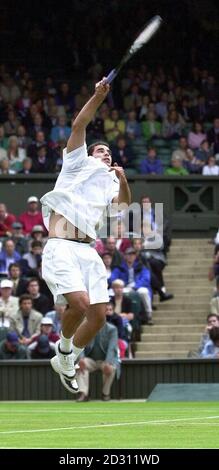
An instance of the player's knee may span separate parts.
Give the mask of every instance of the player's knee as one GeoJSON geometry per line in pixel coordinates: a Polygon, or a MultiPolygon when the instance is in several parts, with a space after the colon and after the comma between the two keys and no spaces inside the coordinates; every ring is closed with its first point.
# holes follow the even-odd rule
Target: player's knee
{"type": "Polygon", "coordinates": [[[75,313],[77,312],[83,314],[87,311],[90,305],[89,298],[86,292],[81,292],[83,293],[78,294],[76,298],[75,295],[69,302],[69,308],[75,313]]]}

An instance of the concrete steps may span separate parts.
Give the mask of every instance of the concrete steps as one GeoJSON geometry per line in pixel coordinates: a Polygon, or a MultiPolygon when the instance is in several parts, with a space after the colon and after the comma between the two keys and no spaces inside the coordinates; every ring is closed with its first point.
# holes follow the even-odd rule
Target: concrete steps
{"type": "Polygon", "coordinates": [[[172,359],[184,359],[188,356],[187,355],[185,352],[178,349],[177,351],[171,352],[163,351],[159,351],[159,353],[149,352],[136,351],[135,356],[136,359],[144,359],[153,360],[172,359]]]}
{"type": "Polygon", "coordinates": [[[174,299],[166,302],[160,302],[158,296],[155,296],[153,303],[157,308],[153,313],[153,317],[154,325],[143,325],[141,337],[141,341],[136,344],[136,350],[135,357],[149,359],[178,358],[186,358],[190,349],[197,349],[200,339],[205,327],[206,317],[209,312],[209,307],[210,299],[213,293],[213,283],[208,282],[208,271],[212,261],[214,246],[205,239],[173,239],[168,256],[168,264],[164,271],[165,284],[168,292],[174,293],[174,299]]]}

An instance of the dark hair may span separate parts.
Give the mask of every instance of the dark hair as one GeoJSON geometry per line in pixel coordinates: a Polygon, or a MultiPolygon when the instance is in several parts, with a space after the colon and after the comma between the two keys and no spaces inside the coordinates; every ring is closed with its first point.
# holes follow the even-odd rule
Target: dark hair
{"type": "Polygon", "coordinates": [[[42,242],[40,241],[34,240],[33,242],[32,240],[31,247],[31,248],[40,247],[42,248],[42,242]]]}
{"type": "Polygon", "coordinates": [[[37,282],[38,286],[40,287],[39,279],[35,277],[34,277],[30,279],[27,284],[27,287],[29,287],[29,285],[33,282],[37,282]]]}
{"type": "Polygon", "coordinates": [[[21,306],[22,302],[26,300],[31,300],[32,304],[33,302],[32,297],[28,294],[22,294],[19,299],[19,306],[21,306]]]}
{"type": "Polygon", "coordinates": [[[219,321],[219,318],[217,314],[211,313],[207,315],[207,320],[206,318],[207,322],[208,322],[211,317],[216,317],[219,321]]]}
{"type": "Polygon", "coordinates": [[[9,272],[10,272],[13,267],[16,267],[20,269],[21,272],[21,266],[17,263],[11,263],[8,268],[9,272]]]}
{"type": "Polygon", "coordinates": [[[88,155],[91,155],[92,157],[95,147],[98,145],[103,145],[107,147],[108,147],[109,151],[110,150],[109,145],[107,142],[101,141],[97,141],[88,146],[88,155]]]}

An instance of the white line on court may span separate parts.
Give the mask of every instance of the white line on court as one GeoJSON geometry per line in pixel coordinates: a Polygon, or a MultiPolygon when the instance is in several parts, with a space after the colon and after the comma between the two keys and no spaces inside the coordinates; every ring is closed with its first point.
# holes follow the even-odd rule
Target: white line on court
{"type": "Polygon", "coordinates": [[[190,421],[190,422],[198,420],[217,419],[219,418],[219,416],[209,416],[205,417],[185,418],[182,418],[163,420],[144,421],[134,422],[115,423],[107,424],[94,425],[78,426],[74,426],[54,428],[38,429],[26,430],[4,431],[0,431],[0,435],[13,434],[33,433],[42,432],[48,432],[59,431],[70,430],[93,429],[101,428],[116,427],[135,425],[153,425],[170,423],[186,421],[190,421]]]}

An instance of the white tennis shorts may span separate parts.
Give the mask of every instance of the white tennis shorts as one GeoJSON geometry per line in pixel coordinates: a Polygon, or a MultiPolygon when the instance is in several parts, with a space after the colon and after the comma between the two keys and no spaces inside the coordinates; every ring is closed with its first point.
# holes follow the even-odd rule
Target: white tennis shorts
{"type": "Polygon", "coordinates": [[[103,303],[108,302],[109,298],[107,288],[107,278],[105,266],[102,260],[94,248],[88,244],[62,239],[52,238],[47,241],[43,251],[42,262],[42,276],[53,295],[55,302],[66,301],[62,294],[80,291],[87,291],[90,300],[90,304],[103,303]]]}

